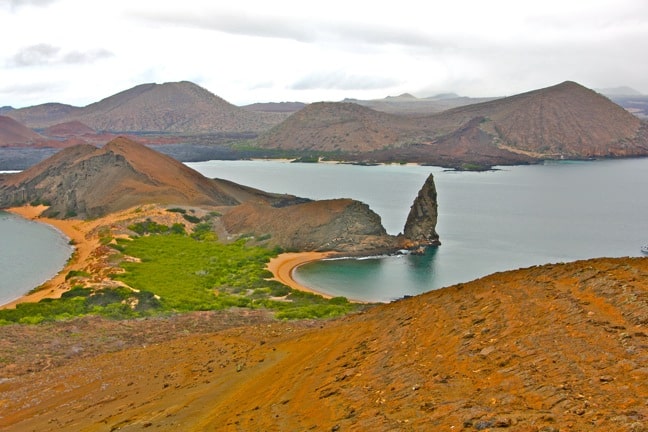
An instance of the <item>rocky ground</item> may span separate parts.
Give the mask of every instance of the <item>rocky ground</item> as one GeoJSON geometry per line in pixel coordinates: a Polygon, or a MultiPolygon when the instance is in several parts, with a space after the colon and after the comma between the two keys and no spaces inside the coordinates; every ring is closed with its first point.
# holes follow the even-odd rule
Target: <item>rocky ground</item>
{"type": "Polygon", "coordinates": [[[648,259],[622,257],[543,266],[492,275],[482,279],[384,305],[336,321],[276,322],[259,312],[202,313],[161,319],[119,322],[91,319],[35,326],[9,326],[0,328],[2,377],[0,381],[0,429],[10,431],[210,430],[265,431],[304,430],[409,430],[648,431],[648,259]]]}

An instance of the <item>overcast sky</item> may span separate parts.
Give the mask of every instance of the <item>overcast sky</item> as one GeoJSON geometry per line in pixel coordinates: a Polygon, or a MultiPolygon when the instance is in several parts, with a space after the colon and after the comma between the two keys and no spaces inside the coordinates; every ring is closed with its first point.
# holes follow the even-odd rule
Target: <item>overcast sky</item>
{"type": "Polygon", "coordinates": [[[648,95],[648,1],[644,0],[420,0],[374,1],[337,0],[317,1],[247,0],[227,1],[209,0],[0,0],[0,105],[20,107],[53,101],[83,106],[142,83],[189,80],[237,105],[263,101],[335,101],[347,97],[370,99],[408,92],[420,97],[451,91],[466,96],[505,96],[572,80],[592,88],[628,86],[648,95]]]}

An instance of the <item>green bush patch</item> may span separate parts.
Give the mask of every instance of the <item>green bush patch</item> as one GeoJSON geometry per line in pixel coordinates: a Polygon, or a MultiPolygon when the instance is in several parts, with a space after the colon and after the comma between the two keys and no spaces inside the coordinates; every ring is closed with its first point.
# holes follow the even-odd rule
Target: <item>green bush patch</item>
{"type": "MultiPolygon", "coordinates": [[[[190,236],[183,230],[170,228],[148,220],[128,227],[141,235],[132,239],[116,239],[115,247],[125,255],[139,258],[139,262],[123,261],[119,264],[126,272],[112,276],[129,286],[96,290],[78,286],[63,294],[60,299],[46,299],[36,303],[21,303],[14,309],[0,310],[0,324],[15,323],[31,324],[92,314],[118,319],[139,317],[172,312],[225,309],[230,307],[249,308],[267,308],[275,311],[278,319],[330,318],[348,313],[358,307],[342,296],[328,300],[319,295],[294,290],[276,281],[268,279],[273,275],[265,268],[270,258],[278,254],[279,250],[247,245],[245,238],[230,244],[222,244],[216,241],[211,225],[203,222],[197,225],[190,236]]],[[[70,271],[66,278],[90,275],[81,271],[70,271]]]]}

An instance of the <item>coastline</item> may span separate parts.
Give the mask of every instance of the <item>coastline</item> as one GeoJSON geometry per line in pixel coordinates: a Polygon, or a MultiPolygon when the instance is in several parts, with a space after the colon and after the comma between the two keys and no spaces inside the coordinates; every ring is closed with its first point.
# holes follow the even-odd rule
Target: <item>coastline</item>
{"type": "MultiPolygon", "coordinates": [[[[54,276],[29,292],[5,304],[0,305],[0,309],[15,308],[17,304],[25,302],[37,302],[46,298],[59,298],[67,289],[65,282],[66,275],[72,270],[81,270],[90,262],[92,253],[100,246],[98,237],[90,234],[100,225],[107,223],[106,217],[91,221],[77,220],[61,220],[39,216],[48,207],[44,206],[29,206],[13,207],[4,210],[22,218],[49,225],[67,237],[74,246],[74,250],[64,267],[54,276]]],[[[333,298],[328,294],[314,290],[297,282],[293,277],[294,270],[302,265],[334,256],[335,252],[297,252],[295,253],[284,253],[270,260],[266,267],[273,275],[272,279],[280,282],[296,290],[317,294],[327,298],[333,298]]],[[[120,219],[115,214],[112,219],[120,219]]]]}
{"type": "Polygon", "coordinates": [[[334,252],[296,252],[292,253],[283,253],[270,260],[266,267],[273,275],[272,280],[276,280],[293,289],[320,295],[329,300],[332,296],[322,292],[314,290],[298,283],[293,277],[293,272],[300,266],[315,261],[321,260],[333,256],[334,252]]]}
{"type": "Polygon", "coordinates": [[[46,298],[59,298],[66,289],[64,288],[65,276],[70,270],[78,269],[90,256],[93,250],[99,245],[99,240],[87,235],[95,226],[89,222],[78,220],[60,220],[39,216],[48,207],[44,206],[22,206],[9,208],[4,210],[29,220],[50,225],[64,234],[74,246],[74,250],[65,266],[53,277],[28,293],[8,303],[0,305],[0,309],[14,308],[17,304],[25,302],[37,302],[46,298]]]}

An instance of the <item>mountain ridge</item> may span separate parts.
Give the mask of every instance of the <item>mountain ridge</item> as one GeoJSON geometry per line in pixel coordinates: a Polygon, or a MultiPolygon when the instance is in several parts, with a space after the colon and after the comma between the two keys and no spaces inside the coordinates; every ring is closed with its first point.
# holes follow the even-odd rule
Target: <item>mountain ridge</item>
{"type": "Polygon", "coordinates": [[[84,107],[77,107],[61,104],[46,104],[13,110],[6,114],[32,128],[45,128],[55,124],[73,121],[79,121],[98,131],[123,132],[196,133],[225,131],[230,132],[256,132],[265,130],[282,120],[286,116],[279,113],[260,113],[237,107],[196,84],[186,81],[159,84],[153,83],[141,84],[108,97],[84,107]]]}
{"type": "Polygon", "coordinates": [[[324,152],[339,151],[362,160],[381,162],[392,162],[401,160],[450,166],[530,163],[547,159],[648,156],[648,141],[645,134],[648,125],[605,97],[574,82],[568,81],[557,85],[513,96],[451,109],[436,114],[421,116],[400,116],[380,112],[348,103],[312,104],[259,137],[257,143],[260,147],[324,152]]]}

